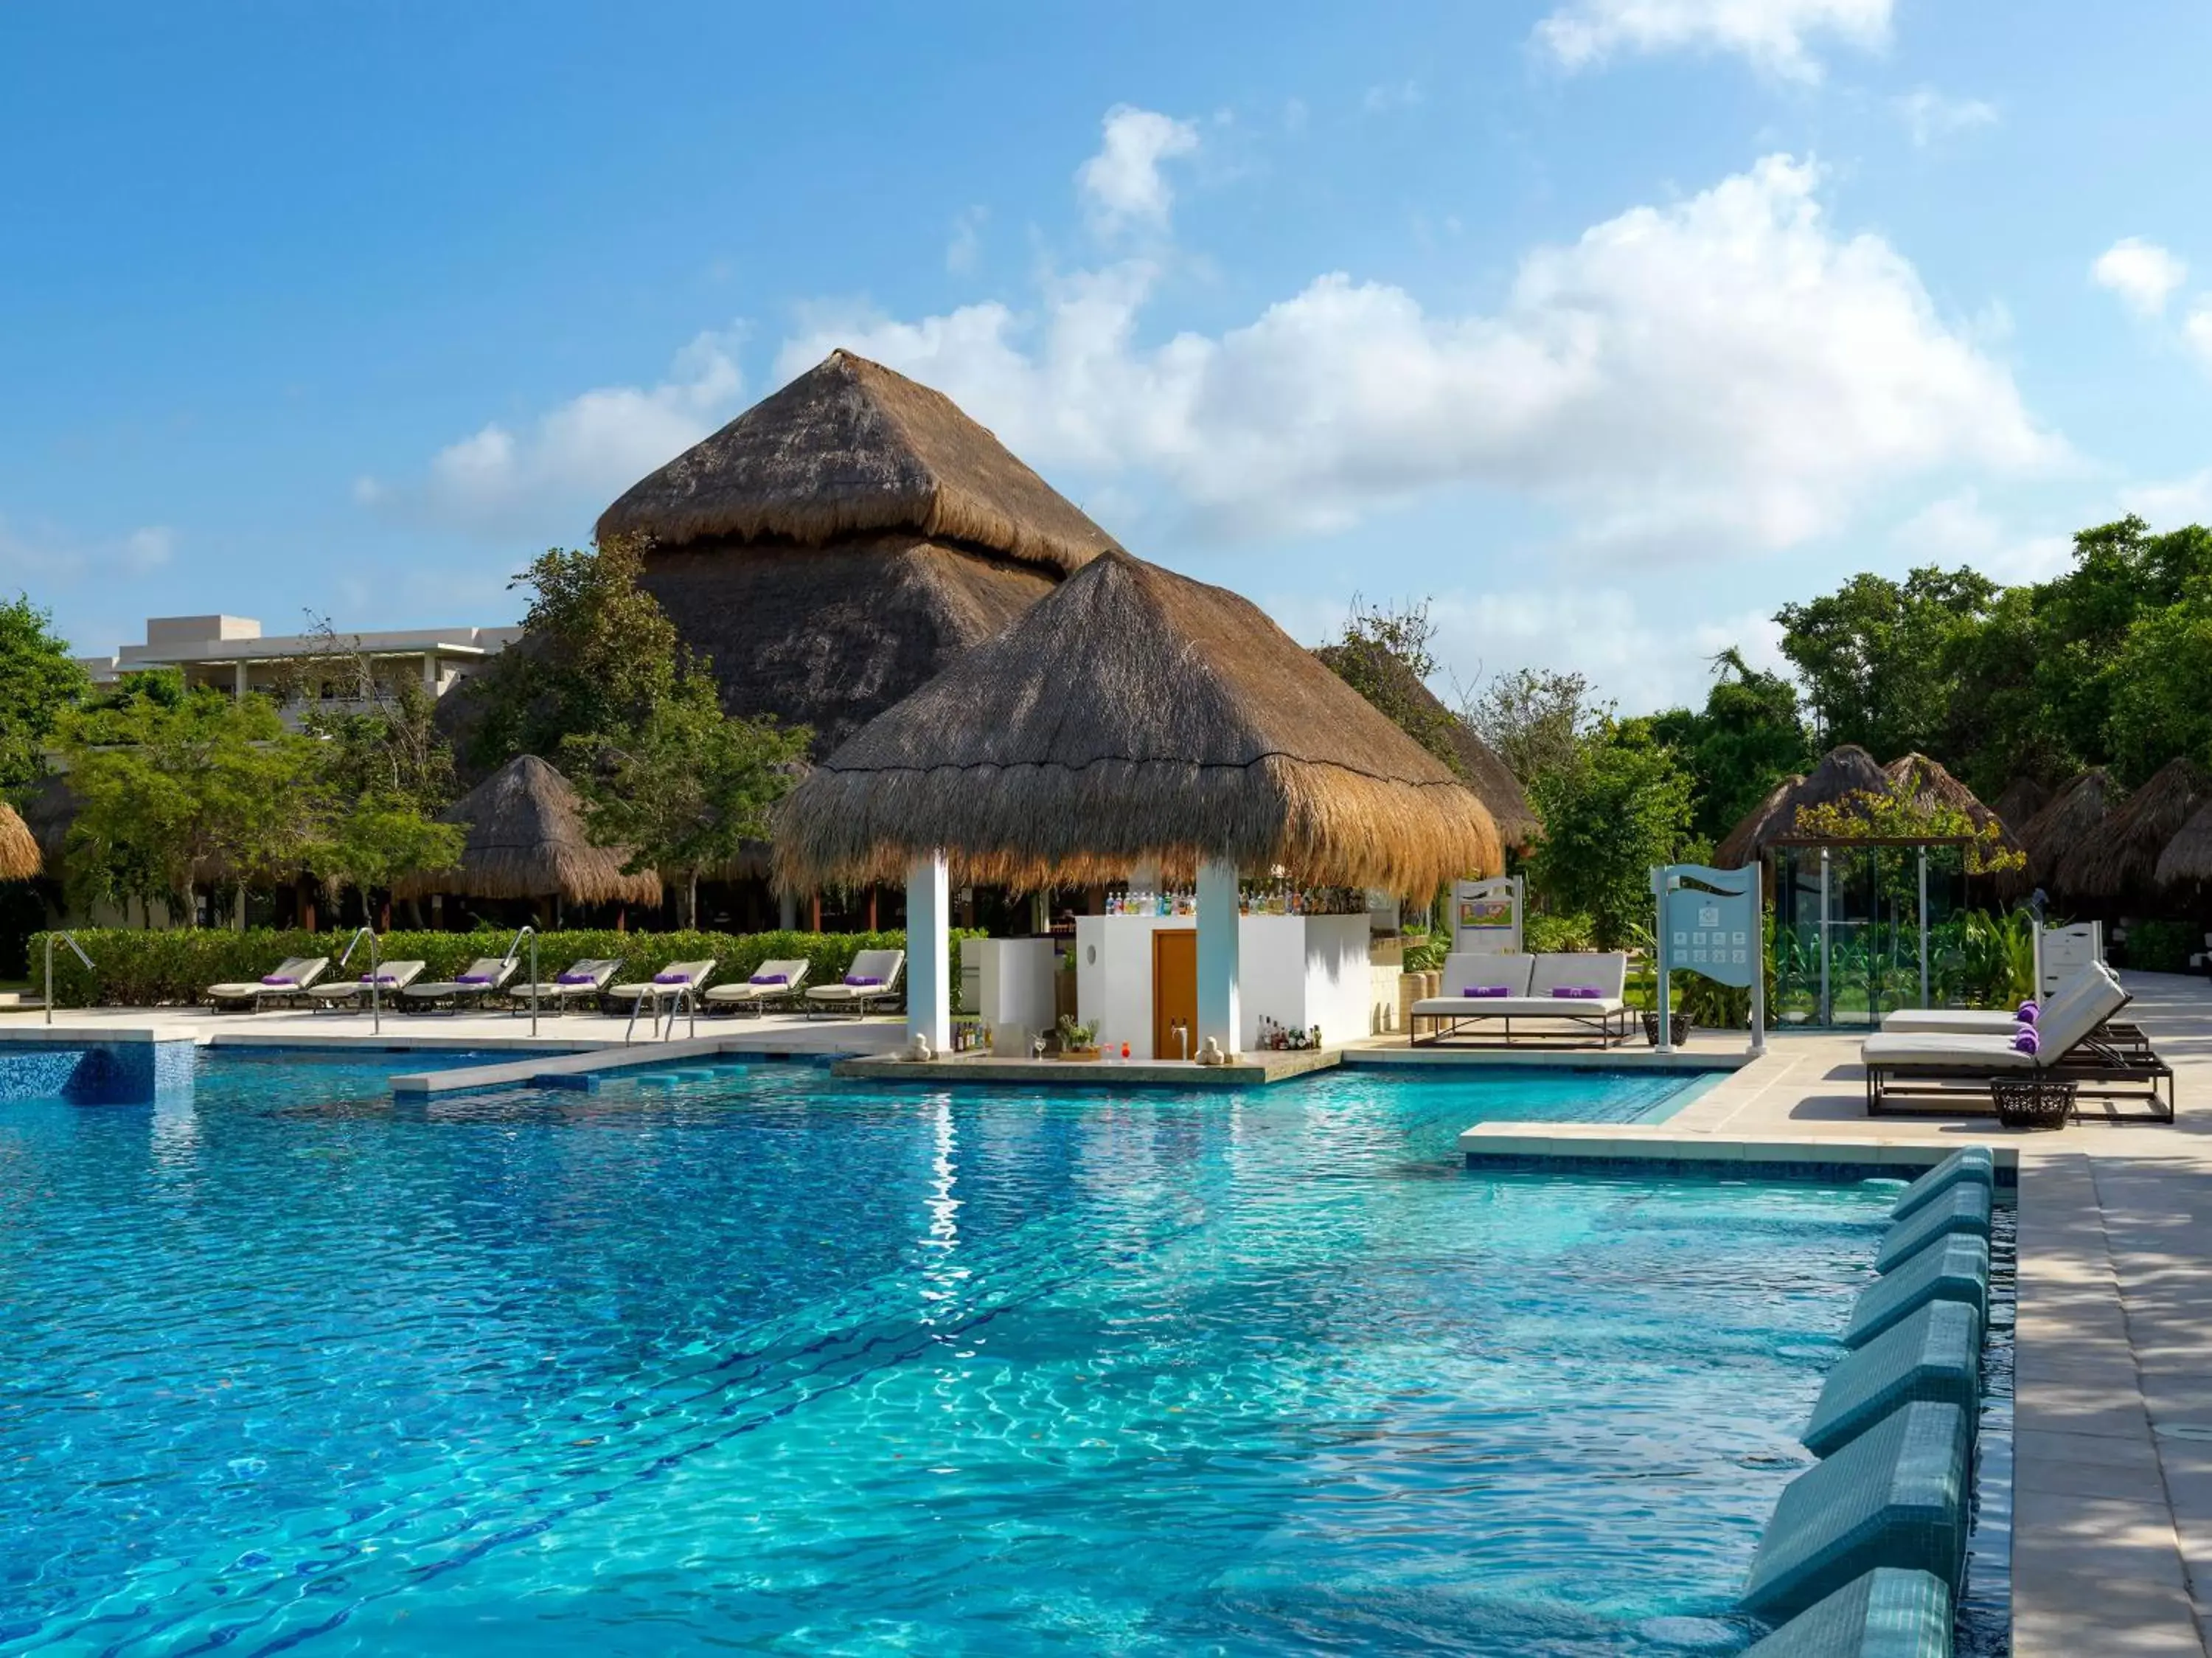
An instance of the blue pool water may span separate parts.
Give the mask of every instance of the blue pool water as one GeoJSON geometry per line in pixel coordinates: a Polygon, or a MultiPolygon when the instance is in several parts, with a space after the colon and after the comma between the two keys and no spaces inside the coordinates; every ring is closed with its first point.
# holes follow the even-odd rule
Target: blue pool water
{"type": "Polygon", "coordinates": [[[1237,1096],[865,1089],[804,1065],[732,1066],[674,1089],[514,1094],[394,1106],[384,1078],[420,1056],[372,1063],[204,1058],[192,1097],[143,1107],[17,1102],[0,1114],[0,1652],[499,1654],[1457,1651],[1513,1655],[1737,1653],[1751,1637],[1728,1612],[1779,1488],[1809,1460],[1796,1443],[1850,1295],[1867,1278],[1892,1187],[1502,1176],[1465,1170],[1453,1137],[1485,1118],[1626,1120],[1666,1108],[1666,1079],[1531,1070],[1442,1080],[1353,1070],[1237,1096]]]}

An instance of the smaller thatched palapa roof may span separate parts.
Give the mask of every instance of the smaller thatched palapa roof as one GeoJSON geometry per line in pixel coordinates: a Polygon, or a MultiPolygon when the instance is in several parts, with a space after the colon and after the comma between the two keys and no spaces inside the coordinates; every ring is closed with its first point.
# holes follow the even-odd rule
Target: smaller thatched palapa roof
{"type": "Polygon", "coordinates": [[[2055,871],[2055,885],[2061,893],[2077,898],[2114,899],[2152,886],[2161,856],[2197,810],[2212,798],[2212,776],[2185,757],[2169,762],[2131,795],[2125,804],[2108,816],[2098,830],[2065,854],[2055,871]]]}
{"type": "Polygon", "coordinates": [[[665,550],[705,539],[780,540],[814,548],[858,533],[907,532],[1068,573],[1117,543],[944,394],[842,349],[626,491],[598,520],[599,539],[638,536],[665,550]]]}
{"type": "Polygon", "coordinates": [[[511,761],[439,815],[441,821],[467,826],[460,863],[450,870],[419,872],[393,882],[394,895],[410,898],[441,892],[495,899],[558,896],[569,902],[659,904],[663,888],[658,874],[625,875],[626,851],[592,845],[586,836],[581,803],[574,788],[554,767],[536,756],[526,755],[511,761]]]}
{"type": "Polygon", "coordinates": [[[1526,849],[1541,836],[1542,824],[1512,770],[1463,717],[1451,711],[1401,658],[1378,649],[1337,643],[1319,648],[1313,653],[1341,677],[1354,650],[1358,652],[1358,673],[1372,678],[1382,694],[1376,705],[1433,753],[1440,746],[1449,753],[1441,755],[1487,808],[1506,846],[1526,849]]]}
{"type": "Polygon", "coordinates": [[[2193,883],[2212,883],[2212,802],[2197,809],[2161,852],[2154,870],[2154,879],[2160,887],[2185,886],[2193,883]]]}
{"type": "Polygon", "coordinates": [[[1280,866],[1292,880],[1429,893],[1451,877],[1497,871],[1503,852],[1492,815],[1459,778],[1246,600],[1114,551],[1091,562],[1004,631],[965,654],[832,753],[782,802],[775,833],[777,877],[787,887],[900,880],[915,857],[943,849],[958,879],[1024,887],[1111,878],[1150,861],[1175,880],[1218,857],[1256,875],[1280,866]]]}
{"type": "Polygon", "coordinates": [[[31,880],[41,872],[42,862],[40,844],[22,818],[4,802],[0,802],[0,881],[19,881],[31,880]]]}
{"type": "Polygon", "coordinates": [[[1760,802],[1737,824],[1714,850],[1714,867],[1725,869],[1743,868],[1758,860],[1783,829],[1778,826],[1794,821],[1794,808],[1790,805],[1791,796],[1807,780],[1802,774],[1793,774],[1778,782],[1760,802]]]}
{"type": "Polygon", "coordinates": [[[2033,778],[2022,776],[2014,777],[2000,794],[1991,808],[2008,829],[2018,839],[2031,820],[2052,799],[2051,792],[2033,778]]]}
{"type": "Polygon", "coordinates": [[[1902,785],[1908,798],[1924,809],[1946,808],[1962,813],[1978,832],[1994,823],[2003,834],[2006,845],[2017,848],[2017,840],[2001,814],[1983,802],[1972,790],[1939,762],[1917,753],[1910,753],[1882,767],[1893,789],[1902,785]]]}
{"type": "Polygon", "coordinates": [[[2036,886],[2056,890],[2059,867],[2070,854],[2094,838],[2124,795],[2104,767],[2086,770],[2065,784],[2021,830],[2018,837],[2027,858],[2026,869],[2000,877],[2000,890],[2009,897],[2022,896],[2036,886]]]}

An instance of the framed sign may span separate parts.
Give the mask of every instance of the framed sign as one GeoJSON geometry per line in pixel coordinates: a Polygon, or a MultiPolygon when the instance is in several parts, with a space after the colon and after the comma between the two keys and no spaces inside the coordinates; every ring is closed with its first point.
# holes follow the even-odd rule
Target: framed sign
{"type": "Polygon", "coordinates": [[[1657,906],[1655,961],[1660,1003],[1668,1005],[1670,974],[1679,970],[1697,972],[1719,984],[1751,991],[1752,1051],[1764,1051],[1764,930],[1760,869],[1755,864],[1747,869],[1724,871],[1705,866],[1670,866],[1652,871],[1652,884],[1657,906]]]}
{"type": "Polygon", "coordinates": [[[1519,953],[1522,942],[1522,886],[1520,877],[1498,877],[1483,881],[1455,882],[1453,889],[1452,950],[1458,952],[1519,953]]]}

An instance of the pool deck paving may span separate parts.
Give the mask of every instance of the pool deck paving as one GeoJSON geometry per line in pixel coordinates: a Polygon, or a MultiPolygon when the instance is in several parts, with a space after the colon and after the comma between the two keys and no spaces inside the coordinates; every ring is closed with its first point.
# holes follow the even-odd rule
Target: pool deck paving
{"type": "MultiPolygon", "coordinates": [[[[1470,1153],[1552,1159],[1887,1165],[1904,1172],[1967,1143],[1992,1145],[2019,1185],[2013,1588],[2015,1658],[2085,1658],[2085,1655],[2212,1655],[2212,982],[2182,976],[2124,973],[2133,1017],[2177,1072],[2178,1120],[2172,1125],[2078,1121],[2054,1132],[2011,1133],[1985,1118],[1866,1116],[1856,1036],[1782,1031],[1750,1062],[1741,1034],[1702,1033],[1675,1056],[1621,1049],[1409,1050],[1401,1036],[1354,1044],[1340,1056],[1348,1064],[1666,1068],[1726,1073],[1664,1123],[1628,1125],[1481,1125],[1462,1137],[1470,1153]]],[[[197,1040],[239,1046],[513,1051],[519,1080],[612,1064],[633,1069],[708,1056],[839,1057],[850,1072],[921,1081],[1044,1081],[1092,1086],[1194,1081],[1188,1066],[1066,1066],[965,1055],[921,1068],[890,1062],[904,1033],[896,1019],[808,1022],[796,1016],[702,1020],[696,1045],[684,1021],[668,1042],[623,1041],[626,1019],[584,1015],[541,1020],[537,1039],[512,1015],[387,1015],[375,1034],[367,1016],[99,1009],[58,1013],[51,1031],[32,1013],[0,1017],[0,1040],[197,1040]],[[921,1073],[957,1067],[957,1079],[921,1073]]]]}

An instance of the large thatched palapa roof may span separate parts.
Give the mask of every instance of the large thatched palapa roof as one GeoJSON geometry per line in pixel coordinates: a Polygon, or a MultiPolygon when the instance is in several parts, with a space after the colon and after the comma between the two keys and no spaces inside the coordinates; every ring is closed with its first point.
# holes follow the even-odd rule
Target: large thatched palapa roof
{"type": "Polygon", "coordinates": [[[821,754],[938,672],[957,654],[992,635],[1115,540],[945,397],[890,369],[841,350],[628,491],[599,520],[599,539],[633,538],[645,549],[641,584],[661,602],[687,646],[710,660],[728,710],[812,726],[821,754]]]}
{"type": "Polygon", "coordinates": [[[2188,759],[2177,759],[2160,769],[2106,819],[2098,831],[2072,848],[2057,863],[2054,884],[2060,893],[2076,898],[2115,899],[2151,886],[2162,854],[2199,807],[2212,800],[2212,776],[2188,759]]]}
{"type": "Polygon", "coordinates": [[[2212,883],[2212,802],[2197,809],[2161,852],[2154,873],[2156,882],[2162,887],[2212,883]]]}
{"type": "Polygon", "coordinates": [[[1842,745],[1821,758],[1811,773],[1778,785],[1723,841],[1716,851],[1717,868],[1740,868],[1780,845],[1814,844],[1814,838],[1799,833],[1796,819],[1801,808],[1837,803],[1858,792],[1883,793],[1889,788],[1890,778],[1866,750],[1855,745],[1842,745]]]}
{"type": "Polygon", "coordinates": [[[1454,876],[1496,871],[1503,862],[1498,832],[1486,808],[1455,776],[1246,600],[1115,552],[1092,561],[1010,628],[966,655],[829,757],[782,803],[776,831],[777,875],[788,887],[901,879],[914,856],[943,848],[958,879],[1028,887],[1109,878],[1150,861],[1176,880],[1208,858],[1229,858],[1249,874],[1280,866],[1294,879],[1425,893],[1454,876]]]}
{"type": "Polygon", "coordinates": [[[441,821],[467,826],[464,850],[455,869],[410,875],[392,883],[395,896],[411,897],[442,893],[496,899],[558,896],[569,902],[659,904],[662,885],[657,874],[624,875],[625,852],[592,845],[586,835],[580,800],[571,784],[554,767],[536,756],[526,755],[511,761],[439,815],[441,821]]]}
{"type": "Polygon", "coordinates": [[[1991,807],[2010,832],[2018,839],[2032,820],[2052,798],[2051,792],[2035,779],[2023,776],[2011,778],[1991,807]]]}
{"type": "Polygon", "coordinates": [[[2056,890],[2059,867],[2069,856],[2096,837],[2124,795],[2106,771],[2100,766],[2081,772],[2060,789],[2021,828],[2018,838],[2028,860],[2025,869],[2000,878],[2000,891],[2015,898],[2037,887],[2056,890]]]}
{"type": "Polygon", "coordinates": [[[1893,789],[1901,789],[1906,796],[1923,809],[1946,808],[1961,813],[1980,832],[1994,823],[2002,834],[2007,846],[2017,847],[2017,839],[2002,815],[1985,804],[1965,784],[1939,762],[1916,752],[1903,756],[1882,767],[1893,789]]]}
{"type": "Polygon", "coordinates": [[[1358,650],[1362,659],[1356,666],[1362,676],[1371,676],[1382,691],[1382,710],[1395,718],[1391,703],[1406,716],[1397,722],[1432,753],[1441,746],[1447,753],[1440,755],[1485,804],[1506,845],[1525,849],[1541,836],[1541,823],[1515,773],[1464,718],[1450,710],[1402,659],[1378,649],[1338,643],[1317,649],[1314,654],[1341,676],[1349,657],[1358,650]]]}
{"type": "Polygon", "coordinates": [[[1717,847],[1714,855],[1714,867],[1725,869],[1741,869],[1756,861],[1783,831],[1783,826],[1794,822],[1793,795],[1807,781],[1803,774],[1793,774],[1778,782],[1717,847]]]}
{"type": "Polygon", "coordinates": [[[0,881],[19,881],[31,880],[41,871],[42,861],[40,844],[21,816],[4,802],[0,802],[0,881]]]}

